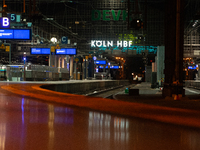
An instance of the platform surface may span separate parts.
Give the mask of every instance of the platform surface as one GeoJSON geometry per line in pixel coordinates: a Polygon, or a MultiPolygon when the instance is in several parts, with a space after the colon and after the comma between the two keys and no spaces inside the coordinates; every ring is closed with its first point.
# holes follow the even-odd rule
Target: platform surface
{"type": "MultiPolygon", "coordinates": [[[[5,150],[35,150],[58,149],[81,150],[106,150],[113,150],[128,149],[132,150],[145,149],[151,150],[156,149],[168,150],[170,144],[170,149],[200,149],[199,143],[200,141],[200,116],[199,97],[198,90],[193,96],[190,88],[187,91],[188,98],[176,101],[169,99],[163,99],[159,89],[151,89],[147,83],[139,84],[135,87],[140,89],[140,95],[136,97],[129,96],[122,91],[116,94],[117,100],[92,97],[58,92],[43,89],[39,87],[44,84],[51,84],[56,82],[47,83],[45,82],[0,82],[0,110],[1,114],[0,119],[0,149],[5,150]]],[[[78,81],[69,81],[73,83],[78,81]]]]}

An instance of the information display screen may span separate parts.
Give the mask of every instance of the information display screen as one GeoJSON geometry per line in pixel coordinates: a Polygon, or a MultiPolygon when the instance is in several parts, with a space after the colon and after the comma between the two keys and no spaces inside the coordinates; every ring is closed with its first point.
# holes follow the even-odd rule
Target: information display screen
{"type": "Polygon", "coordinates": [[[98,65],[106,65],[106,60],[97,60],[94,62],[98,65]]]}
{"type": "Polygon", "coordinates": [[[30,30],[14,30],[14,39],[29,39],[30,37],[30,30]]]}
{"type": "Polygon", "coordinates": [[[50,55],[50,48],[31,48],[31,54],[40,55],[50,55]]]}
{"type": "Polygon", "coordinates": [[[32,38],[32,34],[31,29],[0,29],[0,40],[4,39],[7,40],[31,40],[32,38]]]}
{"type": "Polygon", "coordinates": [[[56,49],[55,54],[58,55],[76,55],[77,53],[77,49],[75,48],[62,48],[60,49],[56,49]]]}
{"type": "MultiPolygon", "coordinates": [[[[119,69],[119,66],[110,66],[110,69],[119,69]]],[[[103,66],[99,66],[100,69],[103,69],[103,66]]],[[[104,67],[107,69],[108,67],[109,66],[104,67]]]]}
{"type": "Polygon", "coordinates": [[[197,69],[197,66],[188,66],[188,69],[197,69]]]}
{"type": "Polygon", "coordinates": [[[6,29],[8,30],[2,29],[0,29],[0,39],[13,39],[13,30],[11,29],[6,29]]]}
{"type": "Polygon", "coordinates": [[[110,66],[110,69],[119,69],[119,66],[110,66]]]}

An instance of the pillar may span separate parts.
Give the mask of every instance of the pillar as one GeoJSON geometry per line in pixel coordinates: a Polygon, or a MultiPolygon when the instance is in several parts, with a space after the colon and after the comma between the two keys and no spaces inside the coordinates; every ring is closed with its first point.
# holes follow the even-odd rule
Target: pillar
{"type": "Polygon", "coordinates": [[[84,77],[82,78],[87,79],[89,76],[88,72],[89,68],[88,70],[89,67],[88,64],[89,66],[88,57],[89,56],[85,56],[85,58],[83,64],[83,75],[84,77]]]}
{"type": "Polygon", "coordinates": [[[168,96],[172,97],[175,93],[177,95],[181,93],[184,97],[183,82],[183,47],[184,27],[184,17],[183,19],[184,11],[184,5],[182,0],[166,0],[165,5],[166,9],[165,16],[165,72],[164,70],[165,77],[163,93],[162,93],[164,97],[168,96]]]}
{"type": "Polygon", "coordinates": [[[54,55],[54,67],[58,67],[58,55],[54,55]]]}
{"type": "Polygon", "coordinates": [[[106,72],[106,65],[103,65],[103,72],[106,72]]]}
{"type": "Polygon", "coordinates": [[[109,64],[108,66],[108,73],[109,79],[111,79],[110,66],[109,64]]]}
{"type": "Polygon", "coordinates": [[[156,59],[157,67],[157,81],[160,87],[161,85],[162,87],[162,83],[164,80],[164,70],[165,66],[164,62],[165,58],[165,47],[163,46],[158,46],[157,49],[157,55],[156,59]]]}
{"type": "Polygon", "coordinates": [[[72,56],[70,56],[70,78],[74,77],[73,76],[73,65],[74,57],[72,56]]]}
{"type": "Polygon", "coordinates": [[[74,79],[77,80],[77,68],[78,64],[77,60],[74,64],[74,79]]]}
{"type": "Polygon", "coordinates": [[[51,55],[49,55],[49,59],[48,63],[51,68],[51,55]]]}
{"type": "Polygon", "coordinates": [[[70,56],[66,56],[66,67],[68,70],[69,72],[70,70],[70,65],[69,67],[70,61],[69,63],[70,59],[70,56]]]}
{"type": "Polygon", "coordinates": [[[83,70],[83,79],[86,79],[86,59],[84,57],[82,66],[83,70]]]}
{"type": "MultiPolygon", "coordinates": [[[[2,11],[2,6],[0,6],[0,11],[2,11]]],[[[0,17],[2,17],[2,13],[0,13],[0,17]]]]}
{"type": "Polygon", "coordinates": [[[63,56],[61,57],[62,61],[62,68],[65,68],[65,57],[63,56]]]}
{"type": "Polygon", "coordinates": [[[93,62],[92,58],[89,58],[87,62],[88,62],[88,77],[90,77],[90,78],[94,76],[93,69],[94,62],[93,62]]]}
{"type": "Polygon", "coordinates": [[[60,68],[61,67],[60,63],[61,65],[60,61],[61,63],[61,58],[62,57],[58,56],[57,63],[58,63],[57,67],[60,68]]]}

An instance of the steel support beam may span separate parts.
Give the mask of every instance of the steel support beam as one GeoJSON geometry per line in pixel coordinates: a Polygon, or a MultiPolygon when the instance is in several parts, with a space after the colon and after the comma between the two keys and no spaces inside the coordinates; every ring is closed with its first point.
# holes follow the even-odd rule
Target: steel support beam
{"type": "Polygon", "coordinates": [[[172,97],[174,95],[178,95],[180,94],[184,96],[183,83],[183,51],[184,31],[184,17],[183,19],[184,8],[183,1],[179,0],[166,0],[165,5],[166,9],[165,16],[165,70],[164,72],[165,76],[165,80],[164,84],[163,95],[164,97],[168,96],[172,97]]]}

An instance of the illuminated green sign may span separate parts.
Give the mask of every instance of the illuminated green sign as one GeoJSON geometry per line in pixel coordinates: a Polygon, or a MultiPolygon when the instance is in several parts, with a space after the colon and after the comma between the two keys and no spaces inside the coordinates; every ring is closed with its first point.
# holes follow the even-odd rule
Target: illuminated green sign
{"type": "Polygon", "coordinates": [[[123,21],[126,21],[126,19],[128,15],[129,14],[125,11],[127,10],[92,10],[92,21],[99,21],[97,20],[109,21],[111,20],[118,21],[120,20],[120,16],[121,16],[123,21]]]}
{"type": "Polygon", "coordinates": [[[123,47],[119,49],[120,48],[116,46],[118,45],[113,45],[113,47],[104,47],[103,45],[100,47],[90,47],[93,48],[98,48],[98,53],[102,53],[106,50],[111,50],[109,51],[117,50],[121,50],[121,52],[127,52],[127,50],[130,51],[134,51],[132,50],[136,51],[136,54],[142,54],[142,52],[145,52],[143,51],[148,50],[148,53],[155,54],[157,53],[157,46],[146,46],[136,45],[132,45],[129,47],[123,47]]]}

